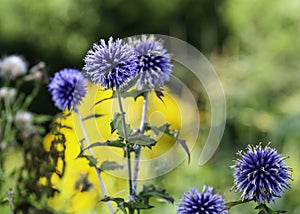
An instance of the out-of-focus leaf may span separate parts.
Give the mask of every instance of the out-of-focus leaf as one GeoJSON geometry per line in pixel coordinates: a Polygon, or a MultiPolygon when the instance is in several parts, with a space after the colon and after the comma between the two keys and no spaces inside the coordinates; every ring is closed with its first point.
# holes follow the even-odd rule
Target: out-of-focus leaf
{"type": "Polygon", "coordinates": [[[148,203],[150,198],[153,197],[159,197],[164,199],[171,203],[174,203],[174,199],[167,193],[165,189],[158,189],[152,184],[148,185],[144,185],[142,190],[138,195],[142,198],[143,198],[146,203],[148,203]]]}
{"type": "Polygon", "coordinates": [[[94,115],[90,115],[84,118],[83,119],[83,120],[87,120],[93,118],[98,118],[104,116],[103,114],[92,114],[94,115]]]}
{"type": "Polygon", "coordinates": [[[114,161],[109,161],[107,160],[103,162],[99,168],[100,171],[107,171],[114,170],[123,169],[123,166],[118,164],[118,163],[114,161]]]}

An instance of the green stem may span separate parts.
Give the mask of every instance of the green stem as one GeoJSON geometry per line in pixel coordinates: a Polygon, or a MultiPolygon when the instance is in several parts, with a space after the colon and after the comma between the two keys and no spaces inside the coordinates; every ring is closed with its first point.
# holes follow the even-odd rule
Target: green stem
{"type": "Polygon", "coordinates": [[[245,200],[241,200],[230,202],[225,203],[225,205],[227,208],[226,209],[228,210],[234,206],[236,206],[242,204],[247,203],[253,200],[253,199],[249,199],[245,200]]]}
{"type": "MultiPolygon", "coordinates": [[[[125,116],[125,112],[124,112],[121,98],[121,94],[119,90],[117,88],[116,93],[117,91],[117,96],[120,112],[122,116],[123,132],[124,130],[125,140],[126,141],[125,143],[126,145],[125,150],[127,158],[128,171],[129,187],[129,197],[131,201],[133,199],[132,190],[132,179],[131,164],[130,149],[128,145],[127,146],[128,134],[126,128],[125,116]]],[[[131,210],[128,211],[131,213],[131,210]]]]}
{"type": "MultiPolygon", "coordinates": [[[[77,114],[79,118],[81,129],[83,133],[85,141],[86,141],[89,153],[90,153],[90,155],[94,157],[94,154],[91,148],[90,147],[90,141],[88,137],[86,129],[84,125],[84,121],[82,116],[78,109],[75,107],[74,109],[77,114]]],[[[96,170],[97,177],[99,181],[104,197],[108,196],[106,188],[103,180],[101,175],[99,171],[95,165],[95,172],[96,170]]],[[[109,200],[107,203],[107,204],[111,213],[114,214],[114,211],[112,206],[109,200]]],[[[81,146],[81,149],[84,149],[83,143],[81,146]]]]}
{"type": "MultiPolygon", "coordinates": [[[[137,149],[135,155],[135,164],[133,180],[133,195],[136,195],[137,191],[137,186],[138,176],[140,160],[141,150],[141,146],[137,146],[137,149]]],[[[139,131],[142,135],[144,133],[145,123],[146,123],[146,119],[148,108],[148,91],[144,93],[144,98],[142,110],[142,114],[139,131]]]]}
{"type": "Polygon", "coordinates": [[[27,96],[22,107],[20,108],[23,109],[28,109],[29,105],[31,104],[33,100],[37,95],[40,89],[41,85],[40,83],[35,83],[34,86],[34,88],[32,92],[29,96],[27,96]]]}
{"type": "Polygon", "coordinates": [[[10,103],[11,102],[9,97],[5,97],[7,98],[4,98],[4,104],[5,108],[6,120],[4,131],[5,148],[7,148],[10,144],[12,140],[12,135],[11,130],[13,122],[13,113],[11,108],[10,103]]]}

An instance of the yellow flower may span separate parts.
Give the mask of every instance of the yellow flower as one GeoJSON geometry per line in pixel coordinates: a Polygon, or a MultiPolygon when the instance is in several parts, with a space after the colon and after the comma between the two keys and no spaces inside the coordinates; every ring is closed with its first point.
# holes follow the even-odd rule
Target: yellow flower
{"type": "MultiPolygon", "coordinates": [[[[65,145],[65,166],[62,159],[57,166],[58,171],[65,170],[62,178],[56,175],[52,175],[52,184],[60,191],[53,198],[49,198],[49,205],[57,211],[65,211],[68,213],[90,213],[94,212],[109,213],[107,205],[99,200],[103,197],[94,167],[89,166],[88,161],[84,158],[76,158],[80,151],[80,140],[84,139],[78,117],[74,112],[65,119],[59,119],[62,124],[71,128],[62,128],[62,132],[65,136],[66,140],[65,145]]],[[[99,103],[95,104],[99,101],[112,96],[112,91],[103,91],[94,85],[88,84],[88,95],[83,101],[79,110],[84,118],[94,114],[101,114],[101,117],[96,117],[85,120],[85,126],[91,143],[96,142],[103,142],[107,140],[117,138],[116,134],[111,135],[110,124],[114,112],[120,111],[116,99],[109,99],[99,103]]],[[[163,102],[157,98],[154,92],[149,94],[149,108],[147,116],[147,122],[151,125],[162,125],[167,122],[172,124],[171,129],[182,129],[182,103],[178,103],[178,97],[166,93],[163,102]]],[[[127,197],[128,193],[128,184],[125,175],[112,172],[101,173],[109,195],[113,197],[127,197]]],[[[124,99],[124,110],[126,113],[126,119],[132,128],[138,128],[140,123],[143,100],[140,96],[136,101],[131,98],[124,99]]],[[[159,157],[168,151],[174,145],[174,141],[167,136],[161,135],[157,144],[152,150],[146,148],[142,150],[142,160],[147,159],[154,159],[159,157]]],[[[104,147],[95,147],[92,148],[99,165],[105,160],[116,161],[121,164],[123,160],[123,150],[118,148],[104,147]]],[[[50,132],[45,138],[44,143],[45,149],[49,151],[51,143],[54,137],[50,132]]],[[[149,173],[149,169],[141,169],[140,174],[145,178],[149,173]]],[[[191,107],[186,105],[185,111],[191,107]]],[[[64,148],[55,148],[59,150],[64,148]]]]}

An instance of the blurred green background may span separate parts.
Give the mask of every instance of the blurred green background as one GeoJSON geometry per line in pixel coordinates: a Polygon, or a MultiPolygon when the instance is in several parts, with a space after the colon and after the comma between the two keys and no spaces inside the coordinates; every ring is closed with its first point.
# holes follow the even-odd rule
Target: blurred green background
{"type": "MultiPolygon", "coordinates": [[[[203,184],[213,185],[229,200],[236,200],[240,196],[229,191],[232,184],[232,172],[228,166],[232,165],[236,151],[243,149],[249,144],[266,143],[270,141],[285,156],[291,156],[286,162],[294,168],[292,189],[270,207],[286,210],[292,214],[300,214],[300,169],[299,165],[300,157],[300,64],[299,60],[300,44],[300,1],[296,0],[283,1],[277,0],[243,0],[150,0],[46,0],[0,0],[0,56],[15,54],[23,55],[31,66],[41,60],[46,62],[49,75],[64,67],[83,68],[83,58],[94,42],[102,38],[106,39],[111,36],[120,38],[147,33],[164,34],[182,39],[199,49],[212,63],[222,82],[227,102],[227,120],[226,129],[220,146],[213,158],[204,166],[198,166],[196,162],[199,154],[196,150],[190,167],[185,163],[166,176],[156,179],[157,183],[165,187],[177,200],[187,188],[197,187],[201,190],[203,184]]],[[[31,108],[34,112],[52,114],[56,112],[51,102],[50,96],[45,89],[31,108]]],[[[155,202],[158,208],[144,213],[153,213],[174,212],[175,206],[155,202]]],[[[253,204],[249,204],[243,213],[255,213],[253,204]]],[[[240,208],[235,206],[230,213],[241,213],[240,208]]]]}

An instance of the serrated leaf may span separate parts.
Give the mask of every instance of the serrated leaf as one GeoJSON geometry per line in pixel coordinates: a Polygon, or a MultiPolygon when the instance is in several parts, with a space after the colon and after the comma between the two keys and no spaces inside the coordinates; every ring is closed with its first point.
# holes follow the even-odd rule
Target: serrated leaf
{"type": "Polygon", "coordinates": [[[265,204],[260,204],[262,205],[258,205],[258,206],[254,208],[259,210],[259,214],[276,214],[287,213],[287,211],[281,210],[277,210],[275,211],[273,210],[265,204]]]}
{"type": "MultiPolygon", "coordinates": [[[[120,137],[122,137],[124,140],[126,137],[124,131],[123,124],[123,120],[122,118],[124,115],[120,113],[115,113],[113,119],[110,124],[111,128],[111,133],[112,133],[117,130],[118,133],[120,137]]],[[[128,135],[131,131],[130,126],[129,124],[125,124],[125,128],[127,132],[128,135]]]]}
{"type": "Polygon", "coordinates": [[[143,202],[144,201],[130,201],[132,202],[127,202],[126,205],[126,207],[130,207],[133,210],[144,210],[153,208],[154,206],[148,204],[143,202]]]}
{"type": "Polygon", "coordinates": [[[80,157],[86,158],[88,160],[89,164],[89,166],[93,167],[97,167],[97,159],[94,157],[90,155],[83,155],[80,157]]]}
{"type": "Polygon", "coordinates": [[[125,98],[130,97],[134,98],[135,101],[138,97],[143,96],[144,96],[144,92],[142,91],[136,90],[132,90],[127,92],[122,93],[122,97],[125,98]]]}
{"type": "Polygon", "coordinates": [[[188,156],[188,163],[190,163],[190,152],[188,146],[186,145],[186,141],[181,139],[176,139],[176,140],[183,148],[187,154],[188,156]]]}
{"type": "Polygon", "coordinates": [[[97,142],[93,143],[89,146],[85,148],[85,150],[95,147],[100,147],[105,146],[116,147],[123,148],[124,146],[124,144],[122,140],[113,140],[111,141],[109,140],[105,142],[97,142]]]}
{"type": "Polygon", "coordinates": [[[160,126],[150,126],[147,124],[146,123],[145,130],[152,130],[157,137],[160,134],[158,133],[163,133],[168,135],[175,139],[183,148],[187,154],[188,156],[188,163],[190,163],[190,152],[185,140],[181,139],[178,138],[178,130],[172,130],[170,129],[170,125],[171,124],[167,123],[160,126]]]}
{"type": "MultiPolygon", "coordinates": [[[[97,147],[109,146],[112,147],[123,148],[125,146],[122,140],[115,140],[111,141],[109,140],[105,142],[97,142],[93,143],[89,146],[85,148],[83,148],[77,156],[76,158],[79,158],[85,156],[83,155],[84,151],[85,151],[92,148],[97,147]]],[[[79,142],[81,142],[85,139],[81,139],[83,140],[79,142]]]]}
{"type": "Polygon", "coordinates": [[[125,202],[123,198],[122,198],[106,197],[104,198],[99,201],[104,202],[112,201],[116,203],[118,208],[125,214],[127,214],[127,212],[125,206],[125,202]]]}
{"type": "Polygon", "coordinates": [[[83,120],[87,120],[93,118],[98,118],[104,116],[103,114],[92,114],[94,115],[90,115],[84,118],[83,119],[83,120]]]}
{"type": "Polygon", "coordinates": [[[149,135],[137,134],[138,135],[131,136],[128,138],[128,142],[131,144],[134,144],[142,146],[146,146],[150,147],[155,145],[156,144],[156,140],[152,139],[149,135]]]}
{"type": "Polygon", "coordinates": [[[154,197],[159,197],[164,199],[168,201],[169,202],[174,203],[174,199],[167,193],[165,189],[158,189],[152,184],[148,185],[144,185],[143,188],[143,189],[139,194],[139,196],[144,199],[145,202],[149,201],[149,198],[154,197]]]}
{"type": "Polygon", "coordinates": [[[114,161],[110,161],[106,160],[107,161],[104,161],[101,165],[99,169],[101,171],[107,171],[114,170],[123,169],[123,166],[118,164],[118,163],[114,161]]]}

